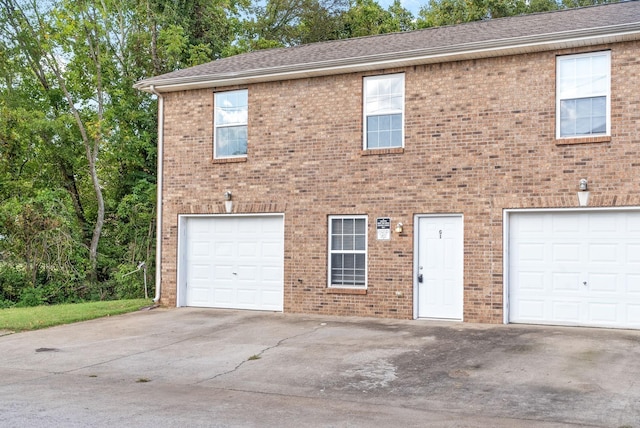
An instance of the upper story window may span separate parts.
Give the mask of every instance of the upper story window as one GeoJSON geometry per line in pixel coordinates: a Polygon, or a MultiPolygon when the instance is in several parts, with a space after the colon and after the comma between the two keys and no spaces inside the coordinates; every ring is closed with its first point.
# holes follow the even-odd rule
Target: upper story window
{"type": "Polygon", "coordinates": [[[404,74],[387,75],[364,77],[364,149],[393,148],[403,148],[404,134],[404,74]]]}
{"type": "Polygon", "coordinates": [[[248,90],[239,90],[215,93],[214,134],[214,158],[218,159],[221,158],[245,157],[247,153],[247,132],[248,110],[248,90]]]}
{"type": "Polygon", "coordinates": [[[610,135],[610,84],[611,76],[610,51],[583,54],[562,56],[557,57],[556,133],[558,138],[584,137],[610,135]]]}
{"type": "Polygon", "coordinates": [[[366,288],[367,256],[367,216],[330,216],[329,221],[329,287],[366,288]]]}

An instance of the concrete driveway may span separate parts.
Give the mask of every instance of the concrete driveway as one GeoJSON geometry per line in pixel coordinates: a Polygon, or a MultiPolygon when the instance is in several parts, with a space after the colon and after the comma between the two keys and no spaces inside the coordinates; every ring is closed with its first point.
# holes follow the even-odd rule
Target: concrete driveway
{"type": "Polygon", "coordinates": [[[496,326],[420,321],[397,321],[187,308],[181,309],[158,309],[26,333],[0,336],[0,424],[4,427],[75,427],[320,426],[539,427],[581,426],[640,427],[640,331],[524,326],[496,326]]]}

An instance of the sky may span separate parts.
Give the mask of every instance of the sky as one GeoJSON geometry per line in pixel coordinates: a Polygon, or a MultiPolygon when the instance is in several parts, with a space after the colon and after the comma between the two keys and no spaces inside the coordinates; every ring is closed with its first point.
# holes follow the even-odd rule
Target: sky
{"type": "MultiPolygon", "coordinates": [[[[419,11],[422,6],[427,4],[429,0],[401,0],[401,4],[407,9],[416,17],[417,17],[419,11]]],[[[393,0],[376,0],[385,10],[393,3],[393,0]]]]}

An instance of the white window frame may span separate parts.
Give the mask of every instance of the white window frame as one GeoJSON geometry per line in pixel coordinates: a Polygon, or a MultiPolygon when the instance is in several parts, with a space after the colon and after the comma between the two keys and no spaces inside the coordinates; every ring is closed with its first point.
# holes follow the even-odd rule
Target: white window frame
{"type": "Polygon", "coordinates": [[[248,132],[248,89],[239,89],[239,90],[216,92],[214,94],[214,126],[213,139],[214,159],[242,158],[247,157],[247,153],[234,155],[220,155],[218,152],[218,130],[220,129],[245,126],[246,132],[248,132]],[[246,110],[244,113],[244,120],[239,120],[221,123],[217,120],[219,111],[221,110],[221,103],[220,98],[223,96],[227,96],[233,94],[238,94],[243,92],[247,101],[246,106],[246,110]]]}
{"type": "Polygon", "coordinates": [[[327,264],[328,268],[327,283],[329,288],[367,289],[368,280],[368,217],[365,215],[332,215],[328,217],[328,255],[327,264]],[[364,284],[333,284],[332,281],[332,254],[364,254],[364,284]],[[364,220],[365,224],[364,236],[365,250],[358,250],[354,249],[350,250],[336,250],[332,249],[333,223],[334,220],[364,220]]]}
{"type": "Polygon", "coordinates": [[[370,76],[364,77],[363,82],[363,150],[369,150],[399,148],[404,148],[405,106],[405,77],[404,73],[370,76]],[[395,115],[393,114],[401,114],[401,140],[400,145],[396,146],[373,147],[369,147],[368,138],[368,118],[375,116],[395,115]],[[401,79],[401,98],[402,96],[401,109],[389,107],[378,111],[370,111],[372,105],[368,96],[368,85],[377,84],[382,80],[401,79]]]}
{"type": "MultiPolygon", "coordinates": [[[[562,139],[583,138],[609,136],[611,135],[611,51],[599,51],[580,54],[557,56],[556,59],[556,139],[562,139]],[[605,114],[605,132],[598,133],[567,135],[562,135],[561,124],[561,102],[567,100],[577,100],[597,97],[605,97],[606,101],[605,114]],[[563,64],[583,58],[594,57],[606,57],[608,69],[606,84],[600,89],[585,88],[584,92],[578,92],[579,88],[574,88],[575,93],[563,96],[562,93],[561,68],[563,64]]],[[[592,84],[593,80],[588,82],[592,84]]]]}

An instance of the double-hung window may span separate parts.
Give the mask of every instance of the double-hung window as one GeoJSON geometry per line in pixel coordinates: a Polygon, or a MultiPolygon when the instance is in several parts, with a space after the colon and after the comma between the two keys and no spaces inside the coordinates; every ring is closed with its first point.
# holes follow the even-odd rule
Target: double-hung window
{"type": "Polygon", "coordinates": [[[602,136],[610,135],[610,82],[611,78],[610,51],[562,56],[557,57],[556,133],[558,138],[602,136]]]}
{"type": "Polygon", "coordinates": [[[366,288],[367,276],[367,216],[329,216],[329,278],[328,283],[329,287],[354,288],[366,288]]]}
{"type": "Polygon", "coordinates": [[[247,153],[247,132],[248,110],[248,91],[246,90],[239,90],[215,93],[214,134],[214,159],[224,158],[245,157],[247,153]]]}
{"type": "Polygon", "coordinates": [[[364,149],[403,148],[404,134],[404,74],[392,74],[388,75],[373,76],[364,78],[364,95],[363,99],[364,123],[364,149]]]}

